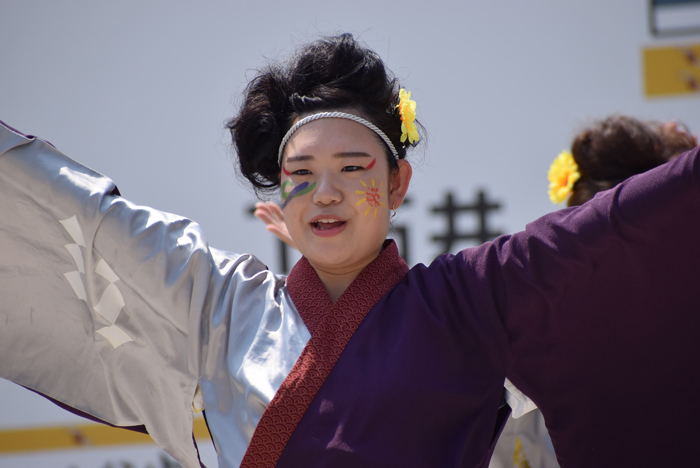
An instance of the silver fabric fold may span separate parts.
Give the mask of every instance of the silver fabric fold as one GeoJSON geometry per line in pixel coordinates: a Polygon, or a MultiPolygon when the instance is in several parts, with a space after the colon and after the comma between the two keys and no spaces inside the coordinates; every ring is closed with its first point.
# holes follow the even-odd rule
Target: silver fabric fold
{"type": "Polygon", "coordinates": [[[212,312],[205,342],[208,349],[200,385],[204,399],[208,424],[214,439],[221,468],[239,466],[262,414],[299,357],[310,336],[287,291],[284,278],[271,274],[255,257],[250,257],[236,269],[224,253],[212,249],[212,256],[223,274],[212,279],[211,292],[206,309],[212,312]]]}
{"type": "Polygon", "coordinates": [[[0,124],[0,360],[0,375],[117,426],[144,425],[157,443],[186,467],[200,466],[192,439],[192,400],[199,382],[222,466],[238,466],[257,422],[310,337],[286,291],[285,278],[273,275],[254,257],[210,249],[197,224],[183,218],[133,204],[118,196],[112,181],[68,158],[42,140],[26,137],[0,124]]]}

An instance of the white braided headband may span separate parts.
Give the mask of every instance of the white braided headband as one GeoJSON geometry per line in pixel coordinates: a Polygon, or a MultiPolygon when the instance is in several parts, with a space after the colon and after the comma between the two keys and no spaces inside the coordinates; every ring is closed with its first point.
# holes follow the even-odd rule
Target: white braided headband
{"type": "Polygon", "coordinates": [[[372,123],[362,118],[352,114],[340,112],[322,112],[305,117],[292,126],[285,135],[280,145],[278,153],[278,161],[281,168],[282,166],[282,158],[285,147],[292,135],[302,126],[313,121],[324,118],[338,118],[352,120],[365,126],[374,132],[383,140],[397,160],[399,160],[399,156],[396,149],[385,133],[372,123]]]}

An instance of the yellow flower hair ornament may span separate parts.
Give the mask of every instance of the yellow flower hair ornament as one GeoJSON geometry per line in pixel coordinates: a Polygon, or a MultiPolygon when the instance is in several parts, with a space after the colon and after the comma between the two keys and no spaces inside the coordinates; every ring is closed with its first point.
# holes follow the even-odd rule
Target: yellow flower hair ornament
{"type": "Polygon", "coordinates": [[[580,178],[580,174],[578,166],[575,161],[572,154],[568,151],[562,151],[555,159],[550,167],[548,175],[549,183],[549,197],[552,202],[556,204],[561,204],[569,197],[573,189],[574,185],[580,178]]]}
{"type": "Polygon", "coordinates": [[[400,103],[395,107],[397,108],[402,122],[401,126],[402,134],[400,140],[401,143],[405,143],[407,139],[411,145],[415,145],[420,139],[415,122],[416,114],[416,102],[410,99],[411,93],[402,88],[399,93],[400,103]]]}

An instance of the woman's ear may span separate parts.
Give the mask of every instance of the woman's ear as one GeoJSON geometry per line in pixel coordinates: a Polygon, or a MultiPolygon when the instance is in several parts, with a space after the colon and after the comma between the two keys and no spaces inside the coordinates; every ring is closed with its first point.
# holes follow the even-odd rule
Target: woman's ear
{"type": "Polygon", "coordinates": [[[391,187],[389,195],[389,209],[396,209],[402,204],[408,189],[409,184],[412,176],[412,168],[409,162],[401,158],[398,162],[399,167],[398,171],[390,175],[390,179],[391,187]]]}

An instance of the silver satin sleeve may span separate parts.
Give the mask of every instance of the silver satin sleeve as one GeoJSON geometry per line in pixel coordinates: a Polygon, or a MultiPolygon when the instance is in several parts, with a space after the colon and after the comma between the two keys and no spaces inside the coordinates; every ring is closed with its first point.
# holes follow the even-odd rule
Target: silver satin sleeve
{"type": "Polygon", "coordinates": [[[239,467],[262,414],[299,357],[310,336],[288,293],[284,278],[271,274],[256,260],[241,268],[228,268],[225,254],[212,250],[212,258],[221,265],[220,272],[230,271],[230,275],[222,275],[213,280],[210,297],[212,314],[209,323],[207,342],[209,347],[200,384],[208,422],[217,450],[220,467],[239,467]]]}
{"type": "Polygon", "coordinates": [[[144,425],[157,443],[186,467],[200,466],[192,439],[193,397],[199,382],[222,466],[238,466],[260,416],[310,338],[286,291],[285,278],[273,275],[254,257],[210,249],[197,224],[186,219],[133,204],[119,196],[112,181],[66,157],[44,141],[23,136],[0,124],[0,345],[0,376],[45,394],[68,405],[118,426],[144,425]]]}

